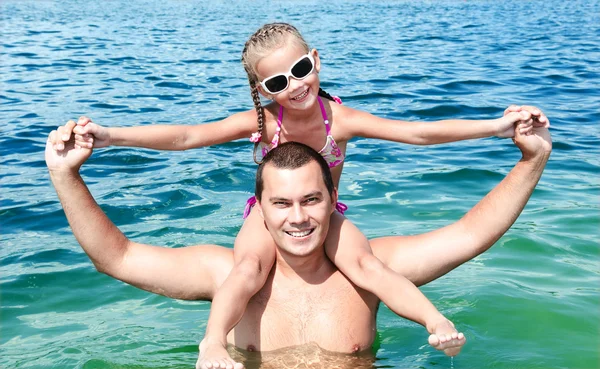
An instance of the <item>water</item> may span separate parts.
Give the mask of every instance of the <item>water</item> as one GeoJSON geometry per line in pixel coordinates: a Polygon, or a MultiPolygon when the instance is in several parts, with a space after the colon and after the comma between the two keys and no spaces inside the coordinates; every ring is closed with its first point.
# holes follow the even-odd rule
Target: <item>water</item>
{"type": "MultiPolygon", "coordinates": [[[[224,5],[196,1],[82,2],[5,1],[1,2],[2,41],[1,60],[0,213],[2,244],[0,251],[1,311],[0,368],[192,368],[208,314],[210,303],[177,301],[143,292],[97,273],[72,236],[45,170],[42,149],[49,130],[83,113],[108,126],[124,126],[155,123],[192,124],[216,120],[253,107],[239,56],[246,38],[263,23],[279,20],[296,24],[323,58],[322,85],[328,91],[341,96],[346,104],[384,117],[411,120],[498,117],[510,103],[538,105],[552,119],[553,155],[531,201],[513,228],[486,254],[422,289],[467,336],[468,344],[454,362],[429,348],[423,328],[395,317],[384,307],[379,314],[375,358],[341,357],[310,347],[287,352],[292,357],[310,357],[311,367],[508,368],[600,368],[599,343],[599,125],[600,7],[598,1],[490,2],[486,1],[366,2],[325,2],[229,1],[224,5]]],[[[82,172],[98,202],[128,236],[141,242],[172,247],[200,243],[232,245],[255,171],[247,141],[187,152],[168,153],[122,148],[97,150],[82,172]]],[[[520,157],[510,141],[493,138],[431,147],[419,147],[360,139],[351,142],[339,192],[350,208],[348,215],[369,237],[430,231],[457,219],[500,180],[520,157]]],[[[274,368],[298,363],[272,360],[274,368]]]]}

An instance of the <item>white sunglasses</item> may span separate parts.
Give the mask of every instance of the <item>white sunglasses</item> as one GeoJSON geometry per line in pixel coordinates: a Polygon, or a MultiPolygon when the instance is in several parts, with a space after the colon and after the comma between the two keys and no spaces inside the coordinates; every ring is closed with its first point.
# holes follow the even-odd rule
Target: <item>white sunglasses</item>
{"type": "Polygon", "coordinates": [[[306,79],[313,71],[315,66],[314,58],[310,52],[293,63],[288,73],[277,74],[269,77],[260,82],[261,85],[266,92],[270,94],[277,94],[286,90],[289,86],[289,78],[292,77],[298,80],[306,79]]]}

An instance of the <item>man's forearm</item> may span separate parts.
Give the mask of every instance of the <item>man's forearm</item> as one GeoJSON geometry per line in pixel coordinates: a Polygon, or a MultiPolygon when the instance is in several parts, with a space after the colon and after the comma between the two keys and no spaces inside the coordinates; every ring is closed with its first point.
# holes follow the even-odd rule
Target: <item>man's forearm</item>
{"type": "Polygon", "coordinates": [[[392,269],[406,277],[416,285],[420,286],[440,277],[467,261],[487,250],[508,230],[522,212],[539,180],[552,150],[552,143],[550,135],[546,127],[534,127],[532,131],[521,133],[516,126],[514,142],[522,152],[522,158],[502,181],[465,215],[459,221],[437,230],[420,235],[389,237],[371,240],[371,245],[376,256],[392,269]]]}
{"type": "Polygon", "coordinates": [[[542,155],[528,160],[520,160],[504,179],[477,204],[457,222],[441,229],[427,234],[425,239],[414,239],[424,245],[418,251],[425,253],[430,258],[416,257],[422,262],[416,267],[417,271],[411,279],[418,286],[425,284],[444,275],[457,267],[489,249],[512,225],[522,212],[538,182],[548,159],[548,155],[542,155]]]}
{"type": "Polygon", "coordinates": [[[371,240],[371,244],[377,257],[392,269],[406,277],[416,285],[420,286],[438,278],[489,249],[513,224],[525,206],[540,178],[548,156],[542,155],[534,159],[519,161],[506,177],[460,220],[443,228],[422,235],[390,237],[371,240]]]}
{"type": "Polygon", "coordinates": [[[502,182],[489,193],[457,223],[469,238],[468,245],[472,247],[473,254],[461,263],[473,257],[486,250],[498,240],[512,225],[521,213],[527,203],[541,176],[549,156],[541,153],[538,157],[519,161],[502,182]]]}
{"type": "Polygon", "coordinates": [[[73,232],[76,238],[86,253],[99,271],[111,275],[123,259],[129,241],[117,227],[111,222],[98,205],[92,196],[79,173],[65,172],[50,172],[50,176],[73,232]]]}

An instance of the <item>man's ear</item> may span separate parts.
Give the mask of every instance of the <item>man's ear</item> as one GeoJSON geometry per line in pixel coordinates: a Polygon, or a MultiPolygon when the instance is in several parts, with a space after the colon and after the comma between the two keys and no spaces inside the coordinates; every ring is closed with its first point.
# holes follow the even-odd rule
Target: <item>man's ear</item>
{"type": "Polygon", "coordinates": [[[318,74],[320,71],[320,67],[321,67],[319,54],[317,50],[312,48],[311,53],[315,62],[315,70],[318,74]]]}
{"type": "Polygon", "coordinates": [[[259,201],[257,201],[255,207],[256,205],[256,208],[259,214],[264,221],[264,219],[263,210],[261,205],[259,201]]]}

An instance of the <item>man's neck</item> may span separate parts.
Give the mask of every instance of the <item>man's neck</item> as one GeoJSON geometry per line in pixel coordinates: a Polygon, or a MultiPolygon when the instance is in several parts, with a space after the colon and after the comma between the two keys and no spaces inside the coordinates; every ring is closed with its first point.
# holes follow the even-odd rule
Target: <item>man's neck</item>
{"type": "Polygon", "coordinates": [[[288,254],[277,249],[277,255],[276,264],[277,272],[290,279],[296,278],[300,278],[306,282],[312,284],[320,283],[331,275],[336,269],[334,265],[325,254],[324,249],[322,248],[310,255],[304,256],[297,256],[288,254]]]}

